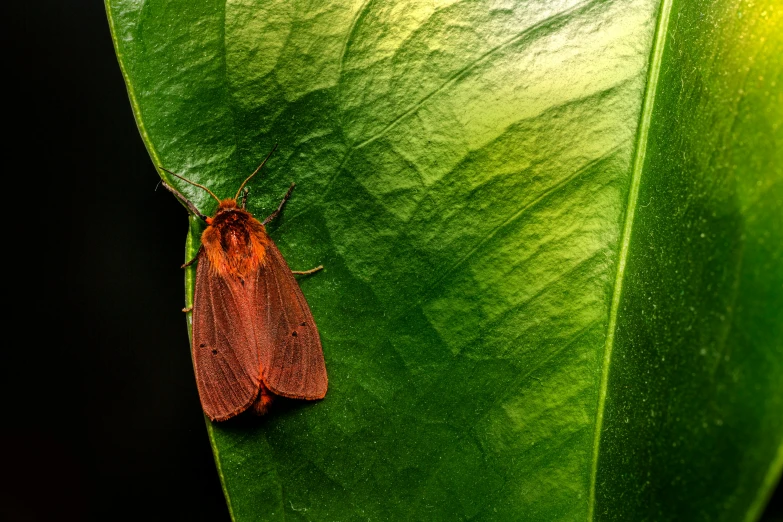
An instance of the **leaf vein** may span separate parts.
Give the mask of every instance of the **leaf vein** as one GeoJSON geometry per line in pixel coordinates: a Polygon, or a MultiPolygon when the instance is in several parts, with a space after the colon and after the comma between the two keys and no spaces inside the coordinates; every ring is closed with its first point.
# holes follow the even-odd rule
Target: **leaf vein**
{"type": "Polygon", "coordinates": [[[600,444],[605,408],[611,358],[613,349],[624,273],[627,261],[634,217],[639,195],[639,189],[645,157],[651,118],[664,50],[672,4],[672,0],[662,0],[659,8],[657,25],[649,62],[648,76],[640,116],[627,207],[617,262],[616,275],[611,304],[602,364],[594,436],[588,503],[588,520],[593,521],[595,517],[596,489],[600,444]]]}

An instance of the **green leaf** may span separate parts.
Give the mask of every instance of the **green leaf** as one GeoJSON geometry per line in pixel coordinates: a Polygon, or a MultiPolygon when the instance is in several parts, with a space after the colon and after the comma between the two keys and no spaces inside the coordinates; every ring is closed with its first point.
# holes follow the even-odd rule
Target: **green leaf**
{"type": "MultiPolygon", "coordinates": [[[[267,415],[207,425],[230,511],[235,520],[756,520],[783,468],[783,11],[774,1],[718,1],[344,2],[106,0],[110,26],[140,131],[154,163],[205,185],[221,197],[230,197],[277,141],[279,149],[251,185],[249,208],[261,218],[272,212],[292,180],[298,188],[270,233],[294,270],[324,264],[326,270],[300,281],[321,333],[330,381],[328,396],[318,403],[284,402],[267,415]]],[[[209,215],[216,205],[206,193],[161,173],[209,215]]],[[[195,255],[203,224],[192,217],[186,257],[195,255]]],[[[193,291],[193,271],[185,278],[188,297],[193,291]]]]}

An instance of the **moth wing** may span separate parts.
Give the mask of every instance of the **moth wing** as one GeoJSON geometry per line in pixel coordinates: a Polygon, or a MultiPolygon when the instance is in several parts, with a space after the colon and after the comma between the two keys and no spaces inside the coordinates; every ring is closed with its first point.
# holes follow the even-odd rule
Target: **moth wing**
{"type": "Polygon", "coordinates": [[[326,394],[328,382],[320,337],[309,307],[293,274],[274,243],[268,240],[264,265],[259,269],[255,289],[257,331],[264,332],[259,339],[259,352],[263,383],[274,393],[285,397],[311,400],[323,398],[326,394]]]}
{"type": "Polygon", "coordinates": [[[255,400],[259,392],[261,380],[260,364],[256,347],[256,334],[253,329],[252,293],[238,277],[222,276],[213,271],[207,255],[202,251],[198,258],[193,313],[193,337],[192,342],[193,360],[198,389],[203,409],[211,420],[224,420],[232,417],[247,409],[255,400]]]}

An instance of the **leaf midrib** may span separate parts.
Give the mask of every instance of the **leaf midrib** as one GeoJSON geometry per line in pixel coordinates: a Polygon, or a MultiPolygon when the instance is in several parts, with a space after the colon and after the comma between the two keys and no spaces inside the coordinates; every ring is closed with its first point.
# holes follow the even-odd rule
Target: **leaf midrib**
{"type": "Polygon", "coordinates": [[[588,505],[588,521],[594,521],[596,494],[596,484],[601,435],[605,408],[609,373],[624,275],[628,254],[643,167],[646,153],[649,131],[664,50],[672,4],[672,0],[661,0],[654,40],[650,56],[648,74],[637,134],[632,170],[632,175],[625,218],[617,264],[615,283],[613,291],[603,358],[595,427],[588,505]]]}

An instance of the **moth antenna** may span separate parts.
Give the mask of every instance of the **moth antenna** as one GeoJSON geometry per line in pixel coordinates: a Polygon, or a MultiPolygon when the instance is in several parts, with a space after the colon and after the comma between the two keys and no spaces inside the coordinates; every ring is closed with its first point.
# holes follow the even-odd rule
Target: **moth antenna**
{"type": "Polygon", "coordinates": [[[208,193],[220,204],[220,199],[208,188],[202,185],[189,180],[188,179],[165,168],[159,166],[160,169],[188,183],[204,190],[208,193]]]}
{"type": "Polygon", "coordinates": [[[245,180],[240,186],[235,196],[234,201],[239,197],[241,191],[244,187],[246,183],[258,173],[267,161],[275,151],[278,145],[276,142],[272,149],[267,156],[252,174],[247,178],[245,180]]]}

